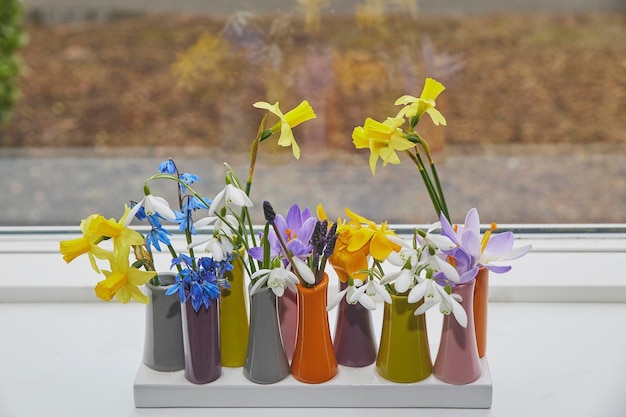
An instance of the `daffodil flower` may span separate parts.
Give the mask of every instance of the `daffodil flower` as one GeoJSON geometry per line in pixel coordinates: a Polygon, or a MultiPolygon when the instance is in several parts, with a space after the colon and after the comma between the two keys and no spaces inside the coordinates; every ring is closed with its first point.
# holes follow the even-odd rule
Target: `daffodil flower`
{"type": "Polygon", "coordinates": [[[112,219],[106,219],[102,216],[98,216],[91,221],[89,225],[89,234],[98,235],[110,238],[113,238],[116,245],[143,245],[145,241],[142,235],[126,226],[125,224],[131,210],[128,206],[125,206],[125,210],[119,221],[112,219]]]}
{"type": "Polygon", "coordinates": [[[369,162],[371,171],[374,176],[378,158],[382,159],[384,167],[389,163],[396,164],[400,164],[400,160],[395,151],[404,151],[415,147],[415,143],[408,140],[405,133],[400,128],[404,123],[404,119],[400,118],[388,118],[383,122],[379,122],[371,118],[367,118],[363,127],[356,127],[353,132],[352,137],[354,145],[357,149],[370,148],[370,157],[369,162]]]}
{"type": "Polygon", "coordinates": [[[352,220],[366,224],[368,227],[362,227],[356,230],[348,246],[347,250],[353,252],[357,252],[367,245],[369,254],[375,259],[379,261],[385,260],[392,251],[399,249],[399,246],[387,237],[395,235],[394,231],[387,227],[387,223],[383,222],[380,226],[374,222],[346,209],[346,212],[352,220]]]}
{"type": "Polygon", "coordinates": [[[93,214],[82,220],[80,226],[83,236],[75,239],[64,240],[60,242],[60,251],[66,263],[69,263],[79,256],[84,254],[88,254],[91,266],[97,273],[101,273],[96,262],[96,258],[101,259],[105,259],[109,257],[109,252],[97,246],[103,239],[101,234],[91,232],[91,224],[104,216],[97,214],[93,214]]]}
{"type": "Polygon", "coordinates": [[[243,207],[252,207],[253,203],[244,191],[232,184],[228,184],[214,198],[209,209],[209,216],[212,216],[222,208],[227,207],[234,211],[239,210],[243,207]]]}
{"type": "Polygon", "coordinates": [[[129,302],[131,298],[141,303],[147,304],[150,299],[137,288],[145,284],[157,274],[153,271],[144,271],[130,267],[129,260],[130,246],[121,246],[114,256],[110,258],[111,271],[102,271],[106,278],[105,280],[98,282],[95,288],[96,295],[104,301],[109,301],[115,296],[120,302],[125,303],[129,302]]]}
{"type": "Polygon", "coordinates": [[[435,101],[439,94],[445,90],[445,87],[439,82],[431,78],[427,78],[421,94],[419,98],[409,95],[402,96],[396,100],[395,105],[405,105],[395,117],[400,118],[406,117],[410,119],[415,118],[420,118],[424,113],[428,113],[435,125],[446,125],[446,121],[444,117],[435,107],[435,101]]]}
{"type": "Polygon", "coordinates": [[[304,100],[295,108],[284,115],[279,107],[279,102],[272,104],[260,101],[253,104],[254,107],[266,110],[277,116],[280,120],[270,130],[272,134],[280,131],[280,135],[278,141],[279,146],[287,147],[291,146],[293,155],[296,159],[300,159],[300,149],[292,132],[292,128],[300,124],[305,121],[316,118],[316,116],[308,101],[304,100]]]}
{"type": "Polygon", "coordinates": [[[297,293],[297,285],[299,281],[297,277],[294,273],[283,268],[275,268],[273,269],[260,269],[251,276],[251,279],[254,283],[250,290],[251,295],[256,293],[265,285],[273,291],[276,296],[280,297],[284,294],[285,286],[297,293]]]}

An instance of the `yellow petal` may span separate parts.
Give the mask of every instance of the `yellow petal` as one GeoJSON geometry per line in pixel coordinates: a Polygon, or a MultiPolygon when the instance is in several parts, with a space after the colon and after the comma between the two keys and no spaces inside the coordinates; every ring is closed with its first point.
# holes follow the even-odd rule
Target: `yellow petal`
{"type": "Polygon", "coordinates": [[[436,109],[435,108],[431,108],[426,111],[430,116],[432,120],[435,125],[439,125],[440,124],[446,126],[447,124],[446,120],[442,114],[436,109]]]}
{"type": "Polygon", "coordinates": [[[308,101],[304,100],[295,108],[285,114],[284,117],[288,125],[293,128],[293,127],[297,126],[303,122],[309,120],[316,118],[316,115],[313,110],[308,101]]]}
{"type": "Polygon", "coordinates": [[[373,257],[378,260],[381,261],[386,259],[392,251],[394,247],[394,245],[386,236],[384,232],[379,232],[374,234],[370,244],[370,252],[373,257]]]}
{"type": "Polygon", "coordinates": [[[367,245],[374,234],[374,230],[367,228],[361,228],[355,232],[348,246],[348,251],[355,252],[361,249],[367,245]]]}
{"type": "Polygon", "coordinates": [[[420,96],[420,99],[427,100],[436,100],[439,94],[445,90],[445,87],[439,82],[432,78],[427,78],[424,87],[420,96]]]}
{"type": "Polygon", "coordinates": [[[77,257],[90,251],[91,245],[88,240],[84,237],[74,239],[61,241],[60,244],[60,251],[66,263],[69,263],[77,257]]]}
{"type": "Polygon", "coordinates": [[[108,276],[105,280],[98,282],[95,288],[96,295],[100,298],[105,301],[110,301],[113,297],[120,289],[126,285],[127,281],[126,275],[120,272],[116,272],[108,275],[108,276]]]}

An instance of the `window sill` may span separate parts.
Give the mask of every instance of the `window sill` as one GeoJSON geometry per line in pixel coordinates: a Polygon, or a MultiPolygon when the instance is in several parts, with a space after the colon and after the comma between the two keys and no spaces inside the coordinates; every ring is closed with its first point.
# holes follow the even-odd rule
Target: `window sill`
{"type": "MultiPolygon", "coordinates": [[[[533,244],[533,250],[525,257],[512,262],[513,269],[504,275],[491,274],[489,299],[493,302],[626,302],[626,278],[618,268],[626,251],[626,229],[620,225],[603,226],[591,225],[553,226],[545,227],[517,226],[501,227],[515,230],[518,245],[533,244]]],[[[59,241],[80,236],[76,228],[6,228],[0,228],[0,259],[5,267],[0,279],[0,302],[89,302],[98,301],[93,292],[94,285],[102,278],[91,270],[87,257],[80,257],[67,266],[58,251],[59,241]]],[[[167,254],[159,254],[156,260],[158,269],[168,270],[170,258],[167,254]]],[[[407,226],[397,226],[396,231],[407,236],[411,229],[407,226]]],[[[175,241],[175,245],[182,246],[182,241],[175,241]]],[[[333,272],[328,269],[333,283],[333,272]]]]}

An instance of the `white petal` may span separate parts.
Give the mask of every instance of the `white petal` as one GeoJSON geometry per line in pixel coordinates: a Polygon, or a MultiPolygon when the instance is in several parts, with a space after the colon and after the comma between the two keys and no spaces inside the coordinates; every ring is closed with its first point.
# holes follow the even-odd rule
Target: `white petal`
{"type": "Polygon", "coordinates": [[[224,188],[215,196],[209,209],[209,216],[213,216],[213,215],[217,209],[221,208],[222,204],[223,204],[222,201],[226,192],[226,188],[224,188]]]}
{"type": "Polygon", "coordinates": [[[208,216],[210,217],[204,217],[194,222],[194,228],[199,229],[200,229],[214,222],[214,221],[218,219],[219,218],[212,216],[208,216]]]}
{"type": "Polygon", "coordinates": [[[451,299],[452,308],[452,312],[454,316],[457,321],[462,327],[466,328],[468,323],[468,319],[467,314],[463,307],[458,303],[451,296],[450,301],[451,299]]]}
{"type": "Polygon", "coordinates": [[[313,272],[306,263],[297,257],[293,257],[293,265],[298,272],[302,279],[309,284],[315,284],[315,277],[313,272]]]}
{"type": "Polygon", "coordinates": [[[329,311],[336,307],[347,293],[347,288],[346,288],[334,296],[327,306],[327,311],[329,311]]]}
{"type": "Polygon", "coordinates": [[[146,214],[151,215],[155,213],[159,214],[168,220],[176,220],[176,215],[170,207],[168,202],[164,198],[151,195],[147,195],[145,198],[144,205],[146,214]]]}
{"type": "Polygon", "coordinates": [[[130,211],[125,221],[125,227],[127,227],[131,222],[140,208],[141,208],[144,202],[145,198],[138,203],[133,206],[130,211]]]}
{"type": "Polygon", "coordinates": [[[410,303],[414,303],[418,302],[423,299],[430,285],[434,285],[431,279],[426,279],[416,286],[412,288],[406,300],[410,303]]]}
{"type": "Polygon", "coordinates": [[[403,293],[407,291],[413,283],[413,275],[411,271],[404,269],[399,277],[395,280],[394,285],[395,288],[398,293],[403,293]]]}
{"type": "Polygon", "coordinates": [[[385,285],[392,282],[398,278],[402,272],[402,270],[398,270],[400,271],[395,271],[384,275],[380,282],[383,285],[385,285]]]}
{"type": "MultiPolygon", "coordinates": [[[[269,274],[267,271],[264,276],[256,281],[255,283],[250,290],[250,293],[251,295],[256,293],[263,285],[267,281],[269,274]]],[[[260,272],[262,271],[257,271],[260,272]]],[[[254,278],[254,273],[253,276],[254,278]]]]}
{"type": "Polygon", "coordinates": [[[391,304],[392,300],[386,288],[378,283],[374,281],[373,284],[375,287],[378,295],[382,298],[385,303],[391,304]]]}
{"type": "Polygon", "coordinates": [[[442,259],[437,257],[433,257],[432,260],[437,264],[438,270],[442,272],[448,279],[454,283],[458,283],[460,281],[460,277],[457,270],[449,263],[442,259]]]}
{"type": "Polygon", "coordinates": [[[357,288],[348,295],[347,298],[348,303],[352,304],[356,304],[359,300],[361,296],[365,294],[365,292],[367,289],[367,285],[363,285],[363,286],[357,288]]]}
{"type": "Polygon", "coordinates": [[[376,304],[372,298],[372,297],[366,294],[363,294],[360,298],[359,296],[358,302],[364,307],[369,310],[375,310],[376,308],[376,304]]]}

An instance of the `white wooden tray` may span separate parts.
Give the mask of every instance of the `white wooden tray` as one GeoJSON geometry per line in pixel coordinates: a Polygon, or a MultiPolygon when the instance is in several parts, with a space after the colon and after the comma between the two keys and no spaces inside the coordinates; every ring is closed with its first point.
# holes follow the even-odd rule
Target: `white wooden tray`
{"type": "Polygon", "coordinates": [[[480,379],[468,385],[454,385],[445,383],[432,376],[421,382],[404,384],[386,381],[375,373],[373,365],[361,368],[352,368],[340,366],[338,375],[330,381],[320,384],[307,384],[299,382],[291,376],[275,384],[263,385],[252,383],[243,376],[242,368],[223,368],[221,378],[211,383],[198,386],[185,380],[183,371],[173,372],[157,372],[141,364],[134,380],[134,398],[136,407],[237,407],[328,407],[332,408],[349,407],[430,408],[490,408],[492,401],[492,381],[487,361],[485,357],[481,361],[482,374],[480,379]]]}

